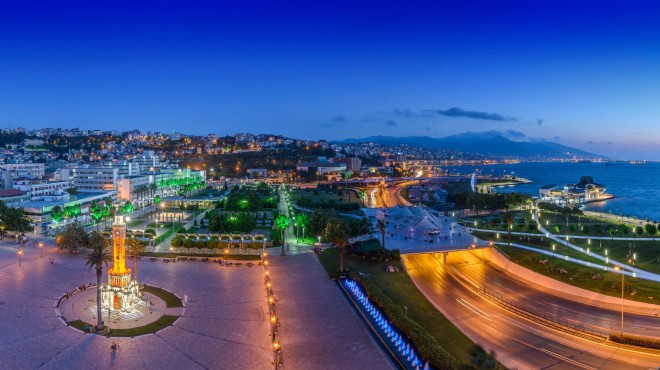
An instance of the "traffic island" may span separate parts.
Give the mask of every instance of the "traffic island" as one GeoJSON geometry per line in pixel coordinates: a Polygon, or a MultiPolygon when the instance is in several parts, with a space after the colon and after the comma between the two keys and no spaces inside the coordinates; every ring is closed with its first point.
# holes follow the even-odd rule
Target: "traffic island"
{"type": "MultiPolygon", "coordinates": [[[[159,287],[145,285],[142,289],[144,303],[131,312],[108,312],[102,311],[102,320],[106,329],[101,334],[110,337],[132,337],[157,332],[173,324],[183,314],[184,306],[181,298],[170,292],[159,287]]],[[[66,298],[59,301],[58,315],[67,325],[87,333],[93,332],[97,322],[96,301],[96,287],[90,287],[89,289],[74,291],[76,293],[67,293],[66,298]]]]}

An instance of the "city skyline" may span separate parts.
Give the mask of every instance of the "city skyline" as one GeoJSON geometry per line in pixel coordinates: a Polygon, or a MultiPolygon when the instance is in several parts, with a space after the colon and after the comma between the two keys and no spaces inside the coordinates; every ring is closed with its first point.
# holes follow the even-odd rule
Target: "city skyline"
{"type": "Polygon", "coordinates": [[[654,130],[660,118],[660,109],[653,103],[658,94],[658,45],[657,7],[650,3],[600,4],[597,8],[588,3],[527,4],[522,2],[439,4],[429,2],[361,4],[278,3],[224,4],[200,2],[188,7],[178,4],[81,3],[73,1],[55,4],[44,2],[8,5],[1,16],[3,89],[0,93],[0,127],[85,127],[96,129],[175,131],[199,135],[208,133],[267,132],[302,138],[335,140],[376,135],[441,137],[468,131],[500,131],[517,140],[541,138],[616,158],[660,160],[656,145],[660,137],[654,130]]]}

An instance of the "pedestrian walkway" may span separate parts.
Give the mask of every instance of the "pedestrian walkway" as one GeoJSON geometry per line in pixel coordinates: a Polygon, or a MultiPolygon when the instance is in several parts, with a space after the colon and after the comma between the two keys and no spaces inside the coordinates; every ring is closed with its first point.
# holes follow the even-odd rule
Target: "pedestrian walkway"
{"type": "Polygon", "coordinates": [[[285,355],[285,369],[394,369],[389,359],[378,345],[366,326],[350,305],[334,281],[329,279],[327,274],[314,254],[304,253],[302,254],[282,256],[277,255],[270,257],[270,274],[277,301],[278,314],[281,324],[279,336],[285,355]]]}

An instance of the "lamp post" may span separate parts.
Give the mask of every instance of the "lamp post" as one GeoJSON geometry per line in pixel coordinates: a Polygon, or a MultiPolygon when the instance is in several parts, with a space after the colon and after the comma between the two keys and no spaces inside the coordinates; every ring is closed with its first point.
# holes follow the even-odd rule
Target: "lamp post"
{"type": "Polygon", "coordinates": [[[43,258],[43,242],[39,242],[38,246],[40,250],[40,258],[43,258]]]}
{"type": "Polygon", "coordinates": [[[22,258],[23,252],[21,248],[19,248],[17,252],[18,254],[19,267],[20,267],[22,262],[22,258]]]}
{"type": "Polygon", "coordinates": [[[624,281],[625,273],[624,269],[619,267],[620,266],[614,266],[615,271],[616,270],[620,270],[621,276],[621,320],[620,327],[621,335],[623,335],[624,327],[624,301],[625,303],[624,296],[624,281]]]}

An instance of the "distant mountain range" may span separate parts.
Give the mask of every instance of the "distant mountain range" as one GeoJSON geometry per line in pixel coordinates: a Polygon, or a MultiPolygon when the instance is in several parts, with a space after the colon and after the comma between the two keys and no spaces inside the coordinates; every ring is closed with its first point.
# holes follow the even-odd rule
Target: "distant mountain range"
{"type": "Polygon", "coordinates": [[[502,157],[535,158],[563,158],[594,159],[598,158],[606,159],[607,157],[545,140],[514,141],[496,133],[488,132],[477,133],[470,132],[439,138],[424,136],[395,137],[387,136],[373,136],[359,139],[349,138],[338,142],[345,143],[371,142],[386,145],[397,145],[404,144],[414,147],[433,149],[440,149],[455,150],[467,153],[474,153],[502,157]]]}

